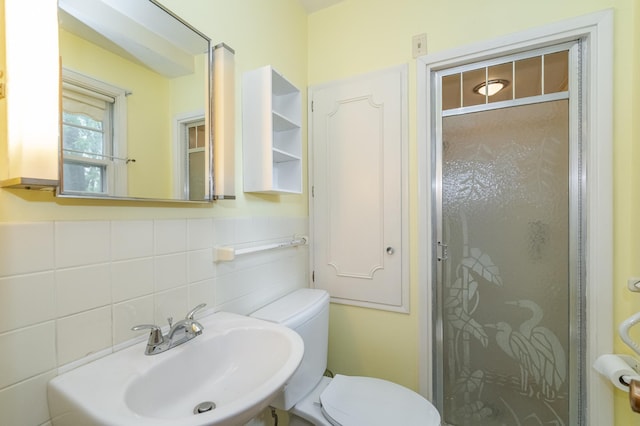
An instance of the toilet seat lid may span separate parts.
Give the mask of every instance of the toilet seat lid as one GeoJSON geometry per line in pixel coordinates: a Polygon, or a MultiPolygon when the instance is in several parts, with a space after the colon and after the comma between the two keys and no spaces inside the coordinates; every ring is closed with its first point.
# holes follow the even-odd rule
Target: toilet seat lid
{"type": "Polygon", "coordinates": [[[394,424],[406,426],[416,425],[429,426],[440,426],[440,415],[434,406],[427,400],[420,395],[405,387],[385,380],[366,377],[336,375],[320,396],[323,414],[333,425],[342,426],[386,426],[394,424]]]}

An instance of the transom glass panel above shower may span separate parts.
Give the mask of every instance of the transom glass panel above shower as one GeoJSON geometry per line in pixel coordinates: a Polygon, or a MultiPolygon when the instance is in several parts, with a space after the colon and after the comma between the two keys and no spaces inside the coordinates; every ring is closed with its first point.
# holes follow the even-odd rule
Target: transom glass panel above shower
{"type": "Polygon", "coordinates": [[[567,50],[528,57],[526,56],[504,62],[484,63],[481,67],[449,70],[451,73],[442,77],[442,111],[527,98],[530,97],[564,92],[568,92],[568,68],[569,58],[567,50]]]}

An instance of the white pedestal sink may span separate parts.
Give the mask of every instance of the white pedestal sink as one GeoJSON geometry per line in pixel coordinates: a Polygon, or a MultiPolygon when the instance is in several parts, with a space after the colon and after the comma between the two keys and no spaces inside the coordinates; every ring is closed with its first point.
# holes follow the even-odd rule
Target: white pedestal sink
{"type": "Polygon", "coordinates": [[[148,356],[143,353],[147,342],[138,344],[67,372],[50,381],[48,389],[49,408],[54,426],[100,425],[173,426],[242,425],[262,411],[283,387],[299,365],[303,354],[303,341],[297,334],[286,327],[239,315],[221,312],[198,320],[204,327],[203,334],[181,345],[160,354],[148,356]],[[197,406],[205,412],[194,415],[197,406]]]}

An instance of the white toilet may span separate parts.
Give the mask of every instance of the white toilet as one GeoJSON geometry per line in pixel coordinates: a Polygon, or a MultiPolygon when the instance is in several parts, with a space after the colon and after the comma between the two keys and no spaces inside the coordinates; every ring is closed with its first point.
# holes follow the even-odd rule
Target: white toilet
{"type": "Polygon", "coordinates": [[[304,341],[304,355],[300,365],[282,392],[270,405],[289,412],[291,426],[301,425],[378,426],[401,425],[440,426],[440,416],[435,407],[423,397],[407,388],[388,381],[374,378],[337,375],[333,378],[323,376],[326,369],[327,359],[329,308],[329,296],[326,291],[314,289],[300,289],[279,299],[251,314],[253,317],[284,325],[298,332],[304,341]]]}

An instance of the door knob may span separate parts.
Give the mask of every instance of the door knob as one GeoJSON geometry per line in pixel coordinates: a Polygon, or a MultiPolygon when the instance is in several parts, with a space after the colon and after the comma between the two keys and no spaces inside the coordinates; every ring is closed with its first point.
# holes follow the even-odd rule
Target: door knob
{"type": "Polygon", "coordinates": [[[390,246],[386,248],[386,250],[387,254],[392,255],[393,255],[395,251],[393,247],[390,246]]]}

